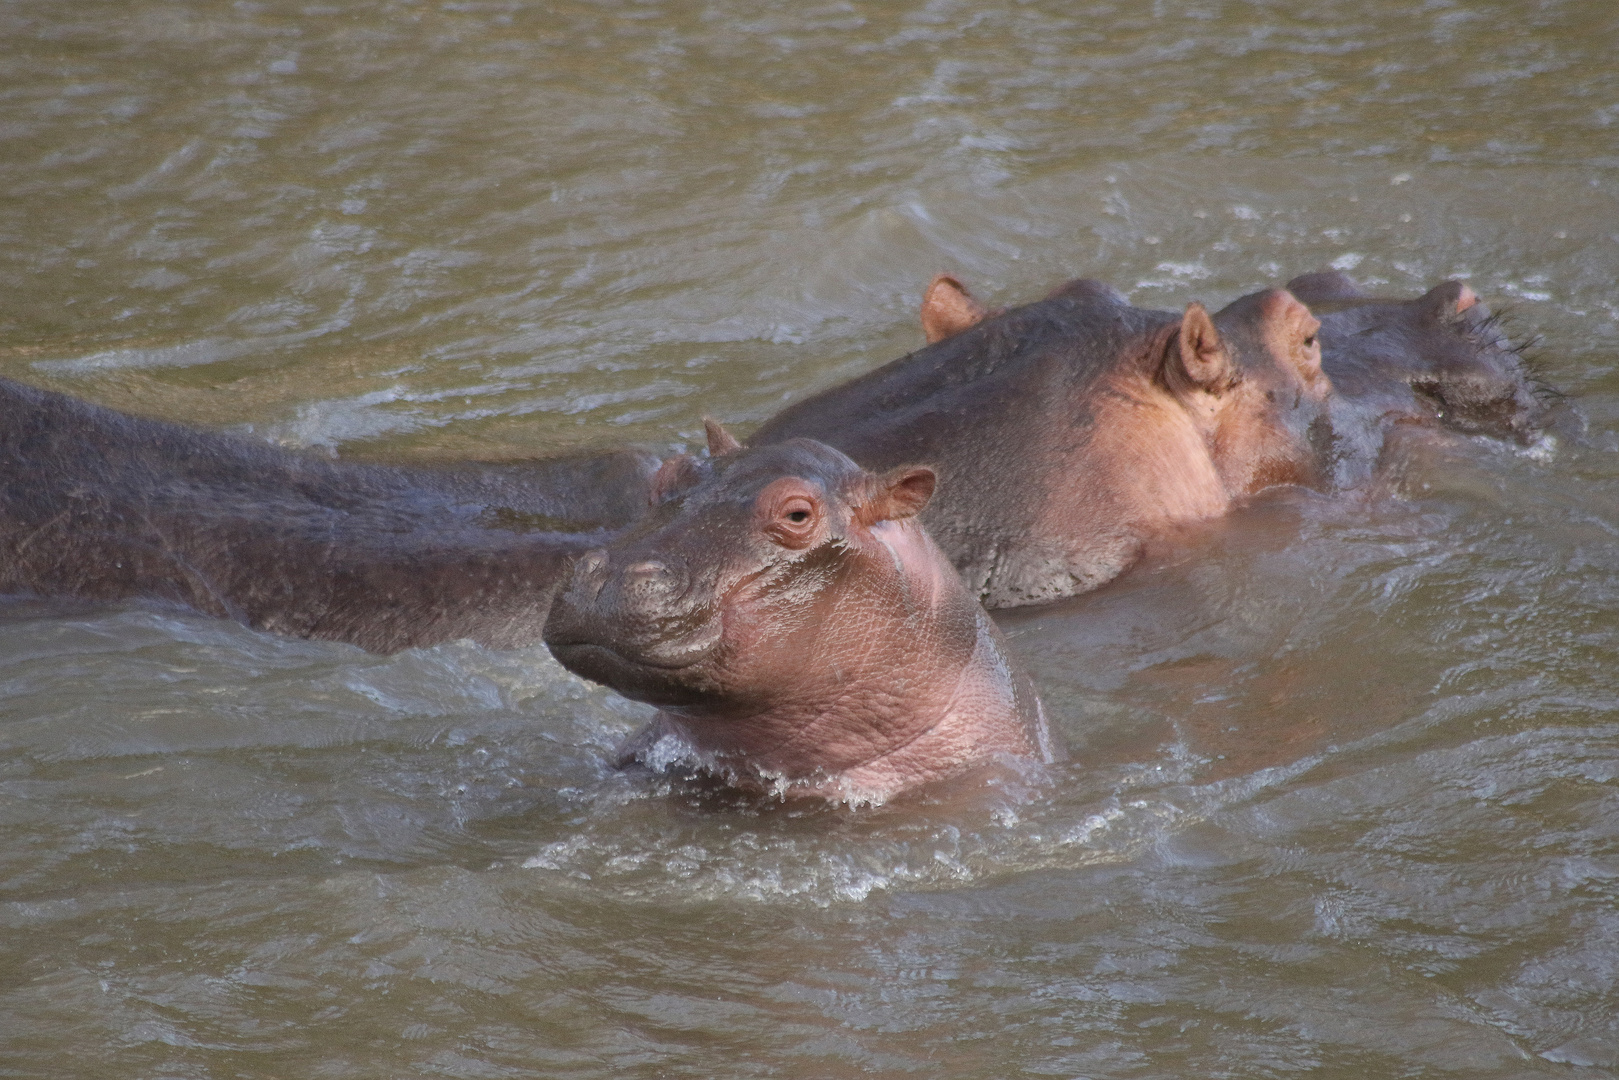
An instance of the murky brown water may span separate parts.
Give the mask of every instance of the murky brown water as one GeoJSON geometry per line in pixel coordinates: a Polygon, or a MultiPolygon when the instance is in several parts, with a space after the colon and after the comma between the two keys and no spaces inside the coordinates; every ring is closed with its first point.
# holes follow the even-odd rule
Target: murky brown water
{"type": "Polygon", "coordinates": [[[993,304],[1024,301],[1076,273],[1105,277],[1143,305],[1215,302],[1329,263],[1407,295],[1457,273],[1513,318],[1573,407],[1556,444],[1527,454],[1479,441],[1411,448],[1386,499],[1277,498],[1090,598],[1004,620],[1074,755],[1071,763],[988,792],[944,789],[861,812],[741,803],[608,770],[606,752],[645,712],[564,674],[542,650],[497,654],[461,643],[384,658],[157,609],[0,604],[0,1072],[23,1077],[1416,1076],[1619,1075],[1619,54],[1619,8],[1603,2],[1018,4],[297,3],[17,2],[0,11],[0,373],[134,411],[364,456],[511,456],[632,439],[662,446],[694,438],[705,411],[746,426],[797,398],[916,346],[915,302],[933,271],[956,270],[993,304]]]}

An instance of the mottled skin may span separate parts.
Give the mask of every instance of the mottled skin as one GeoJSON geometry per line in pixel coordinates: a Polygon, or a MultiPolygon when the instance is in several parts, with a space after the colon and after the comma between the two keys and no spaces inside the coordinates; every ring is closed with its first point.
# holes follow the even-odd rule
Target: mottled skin
{"type": "Polygon", "coordinates": [[[875,476],[824,444],[800,439],[744,451],[714,424],[709,463],[675,459],[664,470],[660,504],[647,520],[610,545],[581,558],[552,609],[544,639],[558,660],[571,670],[661,709],[652,725],[626,745],[622,756],[655,764],[684,760],[745,788],[868,802],[1006,756],[1052,759],[1044,717],[1029,680],[1006,656],[1001,636],[915,518],[933,493],[934,473],[904,466],[875,476]]]}
{"type": "Polygon", "coordinates": [[[69,397],[0,379],[0,591],[107,601],[149,597],[280,633],[350,642],[381,653],[463,637],[496,647],[512,647],[538,640],[553,591],[572,558],[644,513],[655,458],[634,451],[506,465],[466,465],[443,469],[338,463],[252,441],[129,416],[69,397]]]}
{"type": "Polygon", "coordinates": [[[1147,543],[1185,523],[1219,517],[1248,495],[1276,484],[1315,484],[1323,481],[1332,437],[1326,410],[1332,384],[1321,372],[1315,318],[1285,290],[1270,290],[1240,299],[1212,316],[1194,302],[1181,315],[1133,308],[1107,286],[1081,279],[1042,301],[993,315],[971,300],[955,279],[940,276],[924,302],[924,326],[933,345],[791,407],[763,425],[749,441],[757,447],[813,434],[871,470],[920,461],[937,470],[942,488],[922,520],[984,605],[1002,608],[1042,602],[1093,589],[1136,562],[1147,543]]]}
{"type": "Polygon", "coordinates": [[[1327,271],[1297,277],[1287,285],[1320,318],[1323,365],[1332,379],[1341,403],[1333,418],[1346,438],[1356,429],[1383,428],[1395,423],[1438,425],[1469,434],[1484,434],[1528,445],[1541,436],[1551,415],[1517,350],[1500,330],[1492,313],[1463,281],[1445,281],[1417,299],[1396,300],[1371,297],[1343,273],[1327,271]]]}

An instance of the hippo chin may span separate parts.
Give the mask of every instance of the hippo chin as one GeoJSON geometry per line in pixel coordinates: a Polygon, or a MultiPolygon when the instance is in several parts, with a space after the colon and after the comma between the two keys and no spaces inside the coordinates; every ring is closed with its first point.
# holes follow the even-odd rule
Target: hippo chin
{"type": "Polygon", "coordinates": [[[171,603],[279,633],[349,642],[380,653],[466,637],[497,648],[530,644],[539,637],[554,589],[571,561],[644,513],[656,458],[633,450],[512,464],[430,468],[333,462],[245,439],[128,416],[72,398],[0,379],[0,592],[114,601],[141,598],[171,603]]]}
{"type": "Polygon", "coordinates": [[[653,723],[624,746],[622,758],[655,764],[682,760],[743,788],[858,802],[882,801],[899,791],[1007,756],[1048,761],[1054,756],[1041,707],[1029,679],[1009,659],[998,631],[916,519],[934,492],[934,472],[903,466],[875,476],[825,444],[803,439],[746,450],[713,424],[707,464],[683,456],[666,463],[655,486],[660,503],[646,520],[608,546],[580,557],[553,605],[543,636],[565,668],[661,709],[653,723]]]}
{"type": "Polygon", "coordinates": [[[1100,586],[1133,564],[1150,541],[1185,523],[1219,517],[1248,496],[1273,485],[1319,485],[1329,478],[1332,438],[1328,407],[1332,381],[1322,372],[1316,318],[1288,292],[1273,289],[1240,299],[1213,315],[1194,302],[1181,314],[1136,309],[1103,284],[1083,280],[1070,283],[1042,301],[997,314],[982,308],[953,278],[939,277],[930,288],[922,312],[930,346],[791,407],[763,425],[749,440],[756,447],[811,435],[876,471],[919,460],[937,469],[942,489],[922,519],[973,591],[991,609],[1050,601],[1100,586]]]}

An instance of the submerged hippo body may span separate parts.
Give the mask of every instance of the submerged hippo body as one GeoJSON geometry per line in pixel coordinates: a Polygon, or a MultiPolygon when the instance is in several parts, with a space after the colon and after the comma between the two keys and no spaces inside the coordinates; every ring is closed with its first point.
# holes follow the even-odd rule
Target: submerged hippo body
{"type": "Polygon", "coordinates": [[[466,636],[499,648],[537,641],[556,585],[571,559],[644,512],[654,457],[634,451],[505,465],[468,465],[442,469],[353,464],[318,459],[261,443],[120,414],[73,398],[0,379],[0,591],[107,601],[149,597],[280,633],[350,642],[382,653],[466,636]]]}
{"type": "Polygon", "coordinates": [[[1217,517],[1242,498],[1270,485],[1319,482],[1332,438],[1326,409],[1331,384],[1321,370],[1314,317],[1289,292],[1273,290],[1242,298],[1211,317],[1196,303],[1180,315],[1134,308],[1107,286],[1081,279],[1042,301],[995,315],[976,306],[953,279],[940,278],[930,290],[923,318],[933,345],[787,409],[752,435],[753,446],[813,435],[872,470],[918,461],[937,469],[942,489],[922,520],[985,606],[1003,608],[1050,600],[1092,589],[1116,576],[1138,558],[1148,542],[1184,523],[1217,517]]]}
{"type": "Polygon", "coordinates": [[[1552,414],[1516,347],[1505,337],[1492,313],[1463,281],[1445,281],[1414,300],[1372,298],[1342,272],[1326,271],[1296,277],[1288,286],[1320,319],[1323,366],[1332,378],[1338,400],[1333,417],[1341,438],[1361,440],[1362,457],[1374,457],[1382,435],[1392,424],[1420,424],[1444,427],[1467,434],[1481,434],[1529,445],[1542,435],[1552,414]]]}
{"type": "Polygon", "coordinates": [[[668,497],[644,522],[607,547],[581,557],[553,607],[544,640],[564,667],[662,710],[649,728],[625,746],[624,756],[654,764],[683,760],[743,787],[856,801],[875,800],[1004,755],[1052,759],[1041,706],[1026,676],[1008,660],[999,632],[915,519],[935,486],[931,470],[903,467],[875,476],[824,444],[802,439],[744,451],[714,426],[708,465],[677,458],[665,466],[659,493],[668,497]]]}

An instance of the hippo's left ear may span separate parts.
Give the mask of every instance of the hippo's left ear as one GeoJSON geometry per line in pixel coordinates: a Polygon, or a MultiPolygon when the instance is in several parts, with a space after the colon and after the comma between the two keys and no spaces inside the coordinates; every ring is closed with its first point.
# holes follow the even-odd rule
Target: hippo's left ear
{"type": "Polygon", "coordinates": [[[932,344],[942,341],[974,326],[992,314],[984,305],[974,298],[957,278],[942,273],[935,276],[926,290],[920,312],[920,317],[927,343],[932,344]]]}
{"type": "Polygon", "coordinates": [[[1217,394],[1224,389],[1235,369],[1226,346],[1212,319],[1203,305],[1194,301],[1188,305],[1174,337],[1166,353],[1164,364],[1166,380],[1173,389],[1177,383],[1186,383],[1217,394]]]}
{"type": "Polygon", "coordinates": [[[702,478],[702,471],[697,461],[691,455],[682,453],[664,461],[651,479],[648,492],[650,505],[658,506],[676,494],[699,483],[702,478]]]}
{"type": "Polygon", "coordinates": [[[936,487],[937,477],[933,470],[925,467],[901,466],[872,479],[872,497],[856,511],[859,520],[868,526],[884,520],[898,521],[913,517],[922,511],[930,500],[936,487]]]}

